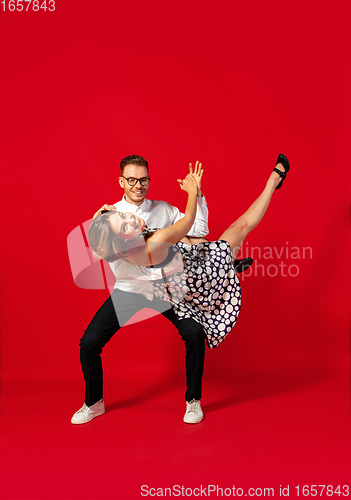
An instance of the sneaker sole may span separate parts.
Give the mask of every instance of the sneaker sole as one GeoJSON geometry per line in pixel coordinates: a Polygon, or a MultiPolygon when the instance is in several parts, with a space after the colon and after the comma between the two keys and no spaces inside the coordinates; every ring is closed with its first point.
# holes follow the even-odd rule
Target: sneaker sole
{"type": "Polygon", "coordinates": [[[82,422],[74,422],[72,417],[71,422],[74,425],[81,425],[87,423],[88,423],[94,419],[95,418],[104,414],[105,413],[105,409],[103,412],[96,414],[92,416],[89,419],[82,422]]]}
{"type": "Polygon", "coordinates": [[[183,421],[188,424],[195,424],[199,423],[203,420],[203,416],[200,420],[192,421],[188,421],[184,419],[186,418],[183,418],[183,421]]]}

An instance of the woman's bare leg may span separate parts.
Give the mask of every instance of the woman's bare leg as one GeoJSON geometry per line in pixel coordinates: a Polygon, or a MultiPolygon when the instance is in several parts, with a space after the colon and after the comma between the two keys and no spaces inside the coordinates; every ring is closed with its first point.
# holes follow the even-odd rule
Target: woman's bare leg
{"type": "MultiPolygon", "coordinates": [[[[236,257],[245,238],[258,224],[261,220],[267,209],[274,191],[282,179],[277,172],[272,172],[267,182],[265,189],[261,194],[243,215],[236,220],[222,235],[219,239],[228,241],[231,247],[234,258],[236,257]]],[[[283,165],[279,163],[275,166],[278,170],[285,171],[283,165]]]]}

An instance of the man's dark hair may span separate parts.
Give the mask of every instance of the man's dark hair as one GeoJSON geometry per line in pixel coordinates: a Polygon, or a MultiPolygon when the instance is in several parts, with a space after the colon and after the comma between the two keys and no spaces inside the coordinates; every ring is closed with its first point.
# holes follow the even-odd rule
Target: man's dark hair
{"type": "Polygon", "coordinates": [[[148,166],[148,162],[142,157],[138,155],[132,155],[128,156],[123,159],[122,160],[120,164],[121,175],[123,175],[123,173],[124,169],[127,164],[131,164],[139,166],[145,166],[149,171],[148,166]]]}

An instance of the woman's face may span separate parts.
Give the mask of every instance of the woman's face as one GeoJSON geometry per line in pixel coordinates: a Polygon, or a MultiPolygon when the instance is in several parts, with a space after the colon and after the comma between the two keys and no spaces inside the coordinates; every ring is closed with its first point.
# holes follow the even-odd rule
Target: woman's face
{"type": "Polygon", "coordinates": [[[119,237],[124,240],[129,240],[135,238],[140,235],[143,230],[145,226],[144,220],[135,216],[134,214],[126,212],[117,212],[110,217],[110,225],[114,233],[119,237]]]}

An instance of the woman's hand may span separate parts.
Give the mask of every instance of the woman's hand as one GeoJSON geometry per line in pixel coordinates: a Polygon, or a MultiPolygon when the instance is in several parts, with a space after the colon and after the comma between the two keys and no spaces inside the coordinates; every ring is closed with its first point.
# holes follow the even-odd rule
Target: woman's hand
{"type": "Polygon", "coordinates": [[[198,188],[196,180],[194,176],[194,174],[190,173],[183,180],[179,179],[177,181],[179,182],[181,189],[188,193],[189,194],[193,193],[197,194],[198,190],[198,188]]]}
{"type": "Polygon", "coordinates": [[[168,276],[177,273],[182,270],[183,270],[184,266],[183,260],[179,251],[174,256],[172,260],[167,265],[162,268],[162,275],[164,276],[168,276]]]}
{"type": "Polygon", "coordinates": [[[100,215],[102,211],[107,210],[107,211],[116,210],[116,207],[113,205],[108,205],[106,204],[98,210],[93,216],[93,218],[94,218],[99,215],[100,215]]]}
{"type": "Polygon", "coordinates": [[[193,174],[194,177],[196,181],[198,190],[197,195],[199,197],[203,196],[202,195],[201,188],[201,181],[203,174],[202,164],[197,161],[196,162],[195,167],[193,172],[192,164],[190,162],[189,166],[189,170],[191,174],[193,174]]]}

